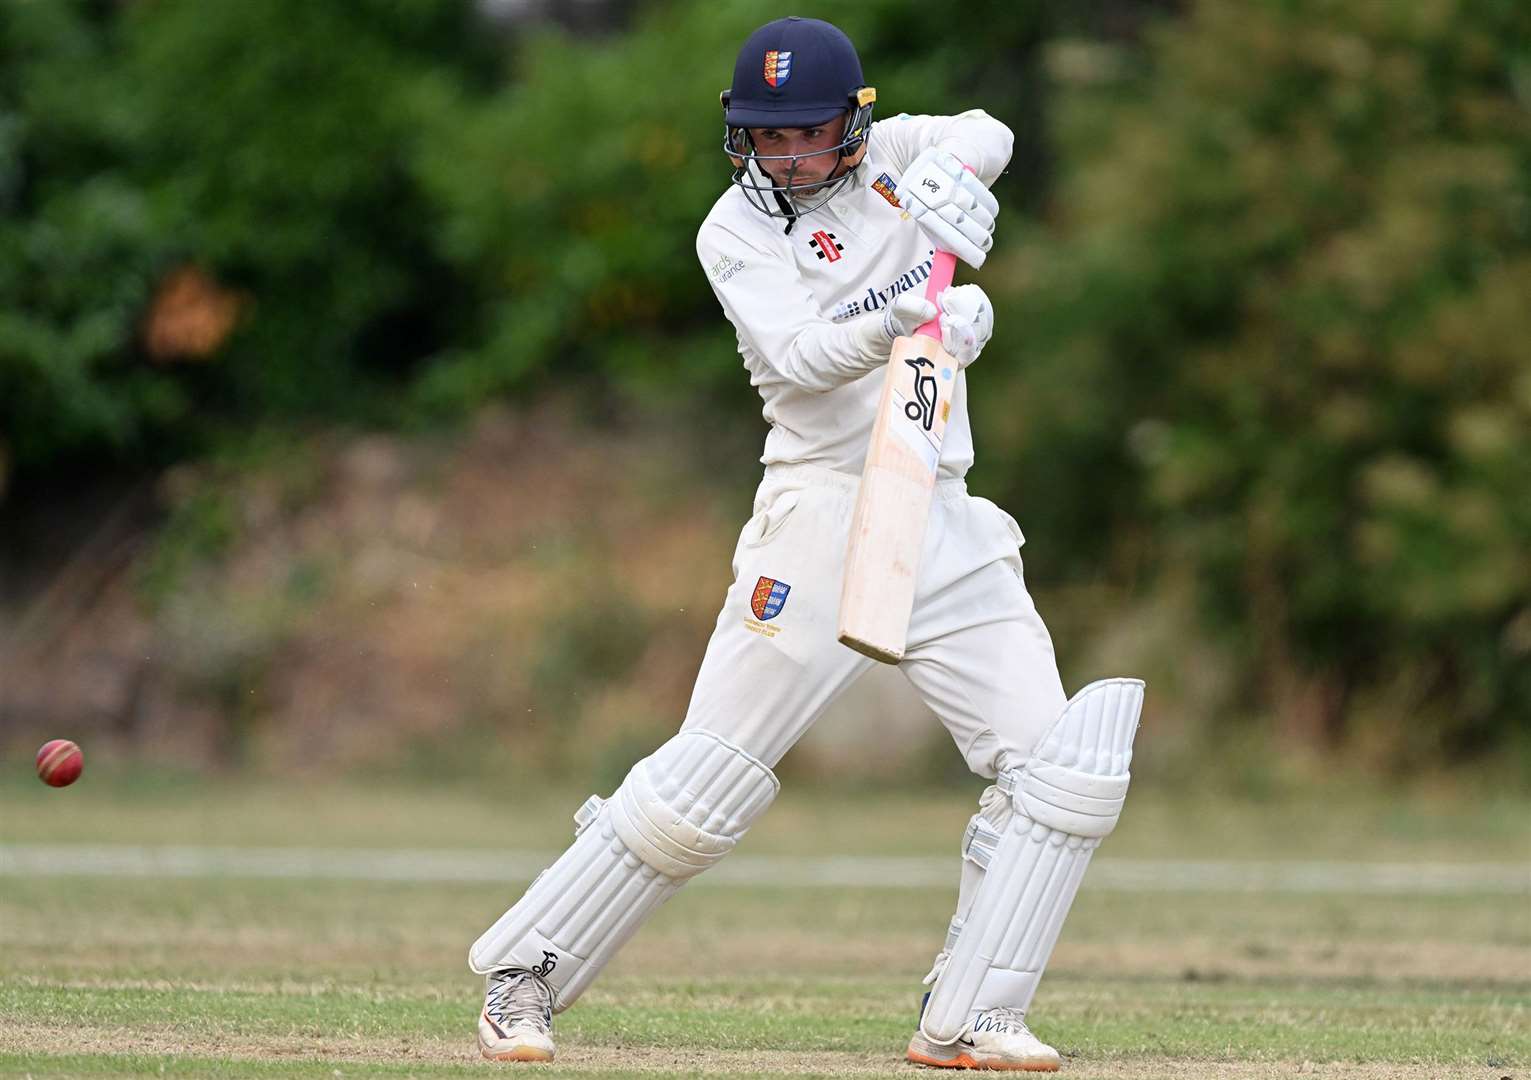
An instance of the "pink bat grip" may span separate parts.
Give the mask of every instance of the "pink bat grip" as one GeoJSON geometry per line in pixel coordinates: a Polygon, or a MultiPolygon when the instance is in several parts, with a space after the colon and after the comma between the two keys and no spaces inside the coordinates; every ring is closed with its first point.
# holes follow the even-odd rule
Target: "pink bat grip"
{"type": "Polygon", "coordinates": [[[915,329],[915,334],[927,336],[939,343],[942,337],[939,325],[940,309],[938,294],[950,285],[954,274],[956,258],[955,253],[938,251],[933,255],[932,266],[925,293],[926,298],[937,305],[937,316],[915,329]]]}

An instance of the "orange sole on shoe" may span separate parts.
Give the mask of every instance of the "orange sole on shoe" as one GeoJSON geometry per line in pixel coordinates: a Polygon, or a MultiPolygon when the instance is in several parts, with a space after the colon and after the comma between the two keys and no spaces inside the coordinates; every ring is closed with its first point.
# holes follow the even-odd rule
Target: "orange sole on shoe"
{"type": "Polygon", "coordinates": [[[1058,1070],[1058,1066],[1053,1064],[1025,1064],[981,1063],[963,1052],[950,1059],[939,1059],[926,1056],[910,1049],[906,1056],[909,1061],[926,1067],[969,1069],[995,1071],[1020,1071],[1053,1072],[1058,1070]]]}
{"type": "Polygon", "coordinates": [[[480,1048],[482,1056],[489,1060],[502,1061],[537,1062],[551,1062],[554,1058],[554,1053],[533,1047],[520,1047],[512,1050],[497,1052],[491,1050],[480,1042],[480,1048]]]}

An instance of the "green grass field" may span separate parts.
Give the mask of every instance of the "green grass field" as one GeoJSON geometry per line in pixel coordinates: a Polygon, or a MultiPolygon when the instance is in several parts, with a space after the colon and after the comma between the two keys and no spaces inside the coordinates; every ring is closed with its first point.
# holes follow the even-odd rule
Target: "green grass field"
{"type": "MultiPolygon", "coordinates": [[[[405,786],[306,788],[117,776],[104,769],[64,792],[12,779],[0,789],[0,1074],[22,1076],[200,1075],[242,1077],[438,1076],[503,1069],[477,1059],[472,1033],[482,985],[463,965],[466,946],[519,892],[513,883],[469,879],[357,880],[338,870],[284,877],[238,872],[42,874],[36,861],[83,845],[194,846],[200,851],[441,852],[493,872],[497,850],[556,849],[584,792],[542,792],[509,805],[484,793],[405,786]]],[[[1069,1077],[1530,1077],[1531,1063],[1531,806],[1517,800],[1423,803],[1352,794],[1250,803],[1175,800],[1137,791],[1079,898],[1032,1013],[1035,1029],[1065,1053],[1069,1077]],[[1150,872],[1170,860],[1205,860],[1226,868],[1278,862],[1277,873],[1391,862],[1403,866],[1402,885],[1348,888],[1342,879],[1247,890],[1150,872]],[[1463,866],[1494,870],[1480,883],[1429,884],[1463,866]],[[1152,888],[1127,888],[1119,871],[1147,868],[1152,888]]],[[[857,888],[698,881],[661,912],[575,1008],[559,1017],[560,1062],[534,1071],[599,1075],[916,1075],[901,1059],[930,957],[951,912],[956,860],[950,885],[881,883],[857,888]]],[[[953,851],[970,803],[953,794],[825,796],[791,786],[734,858],[792,868],[799,857],[852,853],[937,858],[953,851]]]]}

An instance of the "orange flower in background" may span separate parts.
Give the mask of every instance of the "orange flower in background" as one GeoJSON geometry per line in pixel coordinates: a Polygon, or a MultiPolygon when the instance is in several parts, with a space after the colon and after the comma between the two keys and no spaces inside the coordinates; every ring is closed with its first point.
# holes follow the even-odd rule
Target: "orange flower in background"
{"type": "Polygon", "coordinates": [[[208,274],[195,265],[186,265],[169,272],[160,283],[150,304],[143,328],[143,344],[153,361],[162,363],[180,360],[205,360],[221,349],[234,329],[247,300],[242,294],[222,287],[208,274]]]}

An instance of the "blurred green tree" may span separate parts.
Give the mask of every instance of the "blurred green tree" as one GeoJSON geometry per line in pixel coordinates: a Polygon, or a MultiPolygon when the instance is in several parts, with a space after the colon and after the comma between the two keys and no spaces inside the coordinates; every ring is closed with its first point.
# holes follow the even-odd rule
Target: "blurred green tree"
{"type": "Polygon", "coordinates": [[[1385,744],[1402,760],[1482,751],[1531,726],[1531,271],[1531,8],[1498,0],[1367,6],[1312,0],[1246,4],[1207,0],[1153,32],[1146,65],[1059,51],[1059,72],[1074,83],[1055,114],[1065,175],[1057,191],[1055,234],[996,269],[1013,283],[1025,312],[1007,339],[1025,358],[989,413],[1018,408],[1011,488],[1031,524],[1073,541],[1076,576],[1103,562],[1145,584],[1194,577],[1208,628],[1237,656],[1247,700],[1230,703],[1230,718],[1272,709],[1300,734],[1385,744]]]}
{"type": "Polygon", "coordinates": [[[136,324],[150,296],[156,271],[170,255],[147,194],[121,167],[141,140],[141,122],[108,73],[113,64],[115,40],[110,22],[90,16],[84,3],[6,5],[0,9],[0,460],[8,443],[17,469],[31,468],[87,448],[141,446],[146,428],[168,429],[184,419],[188,402],[175,380],[132,357],[136,324]]]}
{"type": "Polygon", "coordinates": [[[374,0],[339,6],[291,0],[217,6],[174,0],[112,8],[70,0],[64,3],[7,5],[0,12],[0,254],[0,420],[21,469],[101,450],[160,458],[206,433],[209,422],[243,426],[267,416],[356,416],[387,407],[380,393],[449,334],[461,291],[428,242],[433,216],[406,167],[420,133],[451,122],[434,110],[465,86],[486,85],[495,63],[493,46],[476,29],[469,0],[374,0]],[[171,362],[215,359],[171,371],[171,362]]]}

